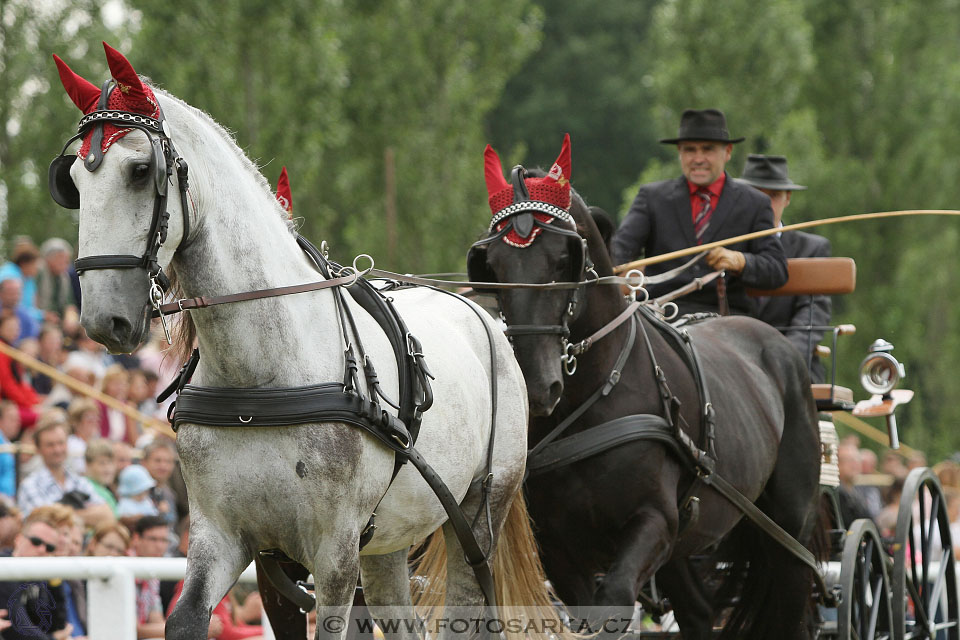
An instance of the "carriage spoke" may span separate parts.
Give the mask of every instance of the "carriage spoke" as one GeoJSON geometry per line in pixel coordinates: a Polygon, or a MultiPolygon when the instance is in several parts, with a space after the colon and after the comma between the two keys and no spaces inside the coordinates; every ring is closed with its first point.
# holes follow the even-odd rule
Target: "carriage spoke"
{"type": "Polygon", "coordinates": [[[870,611],[869,622],[865,636],[869,638],[874,638],[876,634],[877,625],[883,600],[881,591],[883,587],[883,579],[881,574],[874,578],[870,594],[871,598],[870,603],[870,611]]]}
{"type": "Polygon", "coordinates": [[[928,609],[928,617],[930,621],[936,621],[941,604],[941,595],[946,584],[947,563],[951,561],[950,555],[953,551],[942,550],[939,566],[935,583],[926,592],[930,598],[928,609]]]}

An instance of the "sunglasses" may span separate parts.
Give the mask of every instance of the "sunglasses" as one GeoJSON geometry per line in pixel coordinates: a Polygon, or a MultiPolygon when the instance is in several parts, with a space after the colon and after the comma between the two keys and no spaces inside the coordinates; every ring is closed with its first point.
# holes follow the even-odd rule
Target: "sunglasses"
{"type": "Polygon", "coordinates": [[[51,553],[55,552],[57,548],[56,545],[47,542],[38,537],[30,536],[27,538],[34,547],[44,546],[47,552],[51,553]]]}

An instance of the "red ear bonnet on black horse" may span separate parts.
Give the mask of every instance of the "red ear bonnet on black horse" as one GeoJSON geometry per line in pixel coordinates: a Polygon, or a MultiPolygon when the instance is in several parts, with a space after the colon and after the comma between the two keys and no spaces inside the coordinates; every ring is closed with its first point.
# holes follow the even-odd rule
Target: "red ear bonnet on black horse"
{"type": "MultiPolygon", "coordinates": [[[[486,262],[486,245],[499,239],[516,248],[529,248],[543,230],[543,225],[551,225],[557,219],[567,223],[574,231],[576,226],[568,211],[571,203],[570,185],[571,165],[570,136],[566,134],[558,157],[545,177],[528,177],[524,168],[519,165],[513,168],[509,184],[504,177],[500,158],[489,144],[485,147],[484,156],[485,177],[488,193],[488,202],[493,216],[488,233],[490,237],[477,243],[472,247],[467,256],[468,276],[473,282],[495,282],[496,278],[486,262]]],[[[496,290],[476,289],[492,293],[496,290]]]]}

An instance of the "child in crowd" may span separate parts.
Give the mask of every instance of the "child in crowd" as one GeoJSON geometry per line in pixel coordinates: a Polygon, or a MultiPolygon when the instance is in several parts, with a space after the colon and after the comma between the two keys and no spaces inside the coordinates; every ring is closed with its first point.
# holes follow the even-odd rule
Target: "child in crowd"
{"type": "MultiPolygon", "coordinates": [[[[5,354],[0,354],[0,397],[14,401],[19,409],[22,426],[26,428],[32,426],[38,418],[37,407],[39,403],[39,398],[27,379],[25,371],[22,365],[5,354]]],[[[15,346],[20,330],[20,321],[18,317],[11,313],[0,314],[0,340],[9,346],[15,346]]]]}
{"type": "Polygon", "coordinates": [[[150,496],[150,490],[156,486],[156,482],[145,468],[137,464],[132,464],[121,471],[118,477],[118,492],[120,496],[117,506],[117,516],[122,519],[149,515],[153,516],[158,515],[158,510],[150,496]]]}
{"type": "Polygon", "coordinates": [[[104,439],[95,439],[88,444],[85,451],[86,475],[97,494],[101,496],[117,516],[117,498],[113,491],[114,484],[116,480],[117,472],[113,443],[104,439]]]}
{"type": "Polygon", "coordinates": [[[85,451],[89,443],[100,436],[100,409],[94,400],[83,397],[78,397],[69,404],[67,411],[71,433],[68,438],[68,464],[72,470],[81,475],[85,474],[85,451]]]}

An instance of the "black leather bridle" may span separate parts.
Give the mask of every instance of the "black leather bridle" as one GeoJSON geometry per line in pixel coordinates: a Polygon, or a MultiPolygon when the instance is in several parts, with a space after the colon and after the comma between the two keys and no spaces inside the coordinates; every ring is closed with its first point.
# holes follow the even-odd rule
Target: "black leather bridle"
{"type": "MultiPolygon", "coordinates": [[[[511,180],[514,190],[514,202],[495,214],[488,229],[489,236],[473,244],[467,255],[468,276],[472,282],[497,282],[496,276],[489,267],[486,256],[487,247],[495,242],[503,240],[508,233],[514,229],[521,238],[529,238],[535,227],[544,231],[561,235],[569,239],[571,267],[568,277],[571,282],[580,282],[593,267],[588,255],[586,240],[576,231],[576,222],[568,211],[549,203],[530,199],[525,183],[526,172],[523,166],[517,165],[511,170],[511,180]],[[552,218],[550,222],[538,220],[533,213],[546,214],[552,218]],[[496,227],[506,221],[501,230],[496,227]],[[552,223],[558,220],[562,225],[552,223]]],[[[564,341],[569,337],[568,321],[576,315],[579,304],[581,287],[572,287],[569,293],[565,312],[557,325],[508,325],[505,331],[506,336],[554,334],[561,335],[564,341]]],[[[498,294],[499,289],[474,287],[479,292],[498,294]]]]}
{"type": "Polygon", "coordinates": [[[188,165],[175,149],[161,107],[157,103],[158,117],[154,118],[133,112],[107,109],[110,95],[117,88],[113,79],[103,83],[97,109],[87,114],[78,123],[78,133],[66,142],[59,156],[51,162],[48,177],[49,190],[53,199],[63,207],[77,209],[80,205],[79,193],[69,174],[71,166],[78,159],[75,154],[67,154],[67,148],[75,141],[84,137],[92,129],[90,150],[83,163],[85,169],[94,172],[102,162],[104,154],[101,150],[104,123],[108,122],[126,128],[138,129],[146,134],[151,143],[155,190],[154,209],[145,251],[141,256],[109,254],[79,257],[75,262],[76,271],[81,274],[85,271],[101,269],[126,269],[141,268],[147,271],[150,284],[150,300],[156,310],[171,282],[158,263],[158,254],[167,236],[169,216],[167,209],[169,179],[176,170],[179,187],[183,221],[182,246],[189,234],[190,226],[187,202],[188,176],[188,165]]]}

